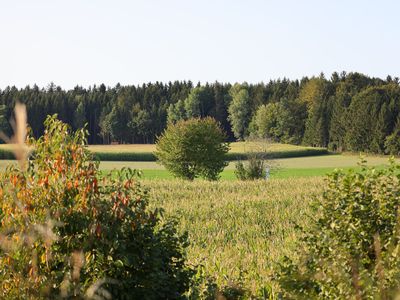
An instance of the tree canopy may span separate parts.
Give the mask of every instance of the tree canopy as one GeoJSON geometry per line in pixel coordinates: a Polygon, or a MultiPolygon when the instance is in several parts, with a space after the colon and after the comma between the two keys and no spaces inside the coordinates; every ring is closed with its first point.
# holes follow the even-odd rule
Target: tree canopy
{"type": "Polygon", "coordinates": [[[7,87],[0,91],[0,126],[9,130],[6,120],[10,120],[15,101],[21,101],[26,104],[28,111],[28,119],[35,137],[41,136],[44,130],[43,123],[47,115],[57,113],[60,119],[75,128],[87,123],[90,144],[109,143],[115,141],[121,143],[153,143],[169,123],[194,117],[212,117],[219,122],[231,141],[245,138],[249,135],[257,135],[270,138],[278,142],[327,147],[336,151],[359,151],[379,153],[399,153],[398,128],[400,90],[398,78],[389,77],[385,79],[374,78],[358,73],[335,73],[328,79],[322,74],[313,78],[304,77],[299,80],[279,79],[264,83],[250,84],[208,83],[195,85],[190,81],[176,81],[165,84],[159,82],[137,85],[107,87],[103,85],[86,88],[78,86],[70,90],[65,90],[53,84],[45,88],[36,86],[19,89],[15,87],[7,87]]]}
{"type": "Polygon", "coordinates": [[[217,180],[223,169],[227,164],[225,160],[225,154],[229,151],[229,146],[226,142],[226,135],[215,120],[212,118],[208,117],[203,119],[197,118],[192,118],[188,120],[182,120],[174,124],[170,124],[157,141],[155,153],[160,163],[166,167],[171,173],[178,177],[191,180],[197,177],[202,177],[209,180],[217,180]]]}

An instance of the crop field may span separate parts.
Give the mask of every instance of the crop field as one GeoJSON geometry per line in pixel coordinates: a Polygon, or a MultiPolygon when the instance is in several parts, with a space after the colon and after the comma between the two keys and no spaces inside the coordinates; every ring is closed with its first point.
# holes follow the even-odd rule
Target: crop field
{"type": "MultiPolygon", "coordinates": [[[[325,155],[329,152],[324,148],[320,148],[300,146],[286,144],[272,143],[248,142],[235,142],[230,144],[231,148],[225,159],[232,161],[239,158],[244,159],[248,151],[262,152],[266,151],[267,155],[273,158],[294,157],[320,155],[325,155]]],[[[97,159],[104,161],[155,161],[156,159],[153,153],[156,149],[155,144],[122,144],[120,145],[89,145],[88,149],[94,153],[97,159]]],[[[10,152],[12,145],[8,145],[0,144],[0,159],[9,159],[14,156],[10,152]]]]}
{"type": "MultiPolygon", "coordinates": [[[[163,208],[165,218],[177,217],[180,232],[188,232],[190,243],[187,253],[189,263],[202,266],[203,273],[221,288],[243,289],[252,294],[260,297],[271,293],[276,295],[278,287],[271,278],[276,271],[277,265],[284,255],[295,258],[297,254],[296,242],[299,235],[294,225],[307,226],[310,212],[310,200],[320,194],[323,188],[324,175],[337,168],[355,168],[360,159],[355,155],[325,155],[317,156],[275,159],[271,160],[275,167],[268,181],[262,180],[242,182],[235,180],[234,170],[235,166],[234,162],[230,162],[221,175],[221,181],[215,182],[196,180],[192,182],[173,179],[172,175],[160,165],[155,162],[105,161],[100,163],[101,172],[128,167],[143,170],[142,184],[149,189],[151,206],[163,208]]],[[[388,162],[388,157],[371,156],[366,158],[369,165],[381,166],[388,162]]],[[[15,162],[11,160],[0,160],[0,170],[15,162]]]]}
{"type": "Polygon", "coordinates": [[[261,295],[264,289],[276,288],[270,279],[276,265],[283,255],[296,256],[295,244],[298,234],[295,229],[295,224],[306,225],[310,199],[322,190],[323,178],[298,178],[288,180],[279,179],[267,181],[239,182],[225,181],[217,182],[197,181],[191,182],[176,180],[143,180],[143,184],[150,189],[151,200],[152,205],[164,208],[166,216],[176,216],[179,220],[179,225],[182,232],[187,231],[191,242],[188,252],[188,258],[191,263],[203,265],[207,275],[214,277],[218,286],[238,285],[254,294],[261,295]]]}
{"type": "Polygon", "coordinates": [[[119,145],[90,145],[88,146],[89,150],[96,153],[97,152],[111,153],[130,152],[146,153],[147,152],[154,152],[156,148],[154,144],[121,144],[119,145]]]}
{"type": "MultiPolygon", "coordinates": [[[[250,150],[258,149],[262,146],[264,148],[269,151],[291,151],[313,149],[325,149],[323,148],[318,148],[292,145],[288,144],[272,143],[266,143],[264,147],[262,143],[248,142],[234,142],[230,144],[230,152],[235,153],[241,153],[250,150]]],[[[135,152],[139,153],[154,152],[156,148],[155,144],[119,144],[117,145],[89,145],[88,149],[93,152],[115,153],[128,152],[135,152]]],[[[0,149],[5,150],[10,150],[13,146],[9,144],[0,144],[0,149]]]]}
{"type": "MultiPolygon", "coordinates": [[[[120,145],[92,145],[88,146],[89,150],[96,152],[105,152],[109,153],[118,152],[153,152],[157,149],[154,144],[122,144],[120,145]]],[[[267,150],[272,152],[277,151],[291,151],[313,149],[324,149],[322,148],[315,148],[311,147],[299,146],[287,144],[272,143],[270,144],[266,143],[264,148],[267,150]]],[[[258,149],[264,145],[260,143],[250,142],[234,142],[230,144],[230,153],[241,153],[250,150],[258,149]]]]}

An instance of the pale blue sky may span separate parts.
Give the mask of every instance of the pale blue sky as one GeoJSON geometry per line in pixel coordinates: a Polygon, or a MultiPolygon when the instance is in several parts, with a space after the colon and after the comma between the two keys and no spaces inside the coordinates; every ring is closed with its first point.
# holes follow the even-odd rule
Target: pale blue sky
{"type": "Polygon", "coordinates": [[[235,82],[259,82],[286,76],[292,79],[324,73],[328,76],[334,71],[358,71],[373,76],[385,77],[389,74],[400,77],[400,1],[312,0],[273,1],[239,0],[184,0],[103,1],[97,0],[0,0],[0,88],[10,85],[23,86],[36,83],[40,86],[46,86],[51,81],[65,88],[71,88],[77,84],[85,86],[103,83],[112,86],[119,82],[123,84],[139,84],[145,82],[181,80],[235,82]]]}

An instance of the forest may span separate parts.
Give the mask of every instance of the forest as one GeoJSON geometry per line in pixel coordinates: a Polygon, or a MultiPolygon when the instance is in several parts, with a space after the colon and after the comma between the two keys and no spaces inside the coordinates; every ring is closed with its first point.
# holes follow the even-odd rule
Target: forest
{"type": "Polygon", "coordinates": [[[215,82],[202,84],[189,81],[177,81],[165,83],[158,82],[146,84],[108,87],[102,84],[85,88],[78,86],[70,90],[65,90],[51,82],[47,87],[29,86],[20,89],[13,86],[0,90],[0,130],[9,136],[12,131],[8,122],[17,101],[27,104],[28,120],[32,133],[36,137],[43,135],[45,118],[50,114],[58,114],[59,119],[77,129],[87,124],[89,135],[89,144],[132,143],[154,143],[169,122],[196,117],[213,117],[220,123],[231,141],[245,139],[249,137],[268,138],[275,142],[323,147],[339,152],[365,152],[383,154],[400,154],[400,92],[399,79],[389,76],[385,79],[375,78],[359,73],[334,72],[329,79],[323,74],[312,78],[304,77],[300,80],[279,79],[257,84],[239,83],[232,84],[215,82]]]}

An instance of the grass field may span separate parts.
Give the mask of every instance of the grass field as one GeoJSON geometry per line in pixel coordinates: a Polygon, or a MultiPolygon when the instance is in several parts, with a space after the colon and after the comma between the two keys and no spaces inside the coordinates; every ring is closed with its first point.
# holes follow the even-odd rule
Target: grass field
{"type": "MultiPolygon", "coordinates": [[[[319,156],[292,158],[276,159],[272,160],[277,167],[284,168],[336,168],[357,166],[360,158],[355,155],[330,155],[328,156],[319,156]]],[[[105,170],[109,169],[127,167],[142,169],[147,169],[160,170],[165,168],[156,162],[119,162],[121,161],[113,162],[107,161],[105,162],[101,162],[100,167],[105,170]]],[[[378,165],[387,164],[389,157],[383,157],[371,156],[366,158],[369,165],[378,165]]],[[[225,170],[234,170],[235,166],[235,162],[230,162],[225,170]]]]}
{"type": "MultiPolygon", "coordinates": [[[[271,171],[271,178],[284,178],[303,177],[322,176],[332,171],[336,168],[340,168],[347,169],[357,167],[357,163],[359,162],[359,157],[354,155],[328,155],[326,156],[317,156],[294,158],[276,159],[272,160],[273,164],[278,168],[271,171]]],[[[143,178],[150,179],[172,179],[173,177],[164,167],[154,162],[138,162],[108,161],[100,162],[100,169],[106,171],[114,169],[120,169],[123,167],[128,167],[143,170],[143,178]]],[[[235,176],[234,172],[235,166],[235,162],[230,162],[221,175],[221,180],[234,180],[235,176]]],[[[388,163],[388,157],[369,156],[371,157],[366,157],[369,165],[380,166],[388,163]]],[[[11,160],[0,160],[0,170],[5,168],[6,164],[15,163],[11,160]]]]}
{"type": "MultiPolygon", "coordinates": [[[[357,167],[357,163],[359,162],[359,157],[354,155],[330,155],[328,156],[321,156],[294,158],[276,159],[272,160],[273,164],[278,168],[271,171],[271,178],[282,178],[303,177],[322,176],[332,171],[336,168],[340,168],[347,169],[357,167]]],[[[143,177],[150,179],[172,179],[173,177],[164,167],[154,162],[107,162],[101,162],[100,167],[103,170],[110,170],[114,168],[119,169],[123,167],[129,167],[143,170],[143,177]]],[[[235,162],[230,162],[221,175],[221,180],[234,180],[235,176],[234,172],[235,166],[235,162]]],[[[372,156],[367,158],[369,165],[378,166],[383,165],[388,163],[388,157],[380,157],[372,156]]]]}

